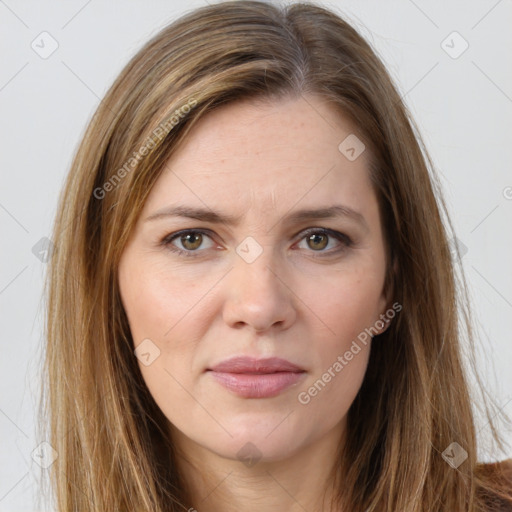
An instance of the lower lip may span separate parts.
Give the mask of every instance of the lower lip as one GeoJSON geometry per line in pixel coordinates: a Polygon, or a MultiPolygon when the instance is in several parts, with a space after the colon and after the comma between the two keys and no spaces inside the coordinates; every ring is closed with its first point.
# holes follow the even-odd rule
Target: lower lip
{"type": "Polygon", "coordinates": [[[245,398],[270,398],[278,395],[287,388],[295,384],[304,377],[305,372],[279,372],[267,374],[254,374],[232,373],[209,371],[213,378],[227,389],[245,398]]]}

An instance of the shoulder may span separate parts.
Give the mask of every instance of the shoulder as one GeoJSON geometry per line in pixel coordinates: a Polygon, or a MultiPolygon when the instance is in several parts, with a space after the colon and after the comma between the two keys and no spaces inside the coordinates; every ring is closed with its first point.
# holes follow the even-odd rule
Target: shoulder
{"type": "Polygon", "coordinates": [[[504,480],[512,483],[512,458],[503,461],[490,463],[481,463],[477,465],[478,471],[480,474],[489,476],[494,477],[500,480],[504,480]]]}
{"type": "Polygon", "coordinates": [[[481,488],[479,493],[488,507],[486,510],[500,512],[512,512],[512,458],[507,460],[490,463],[478,463],[476,469],[476,474],[480,482],[484,482],[485,490],[481,488]],[[493,488],[493,492],[489,493],[489,488],[493,488]]]}

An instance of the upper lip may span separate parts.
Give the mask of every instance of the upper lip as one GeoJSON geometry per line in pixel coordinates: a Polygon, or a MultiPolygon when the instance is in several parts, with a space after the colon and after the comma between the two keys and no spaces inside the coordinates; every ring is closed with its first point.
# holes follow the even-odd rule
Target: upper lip
{"type": "Polygon", "coordinates": [[[240,373],[267,374],[281,372],[290,372],[299,373],[305,371],[304,369],[284,359],[272,357],[260,359],[243,356],[230,358],[206,370],[227,373],[240,373]]]}

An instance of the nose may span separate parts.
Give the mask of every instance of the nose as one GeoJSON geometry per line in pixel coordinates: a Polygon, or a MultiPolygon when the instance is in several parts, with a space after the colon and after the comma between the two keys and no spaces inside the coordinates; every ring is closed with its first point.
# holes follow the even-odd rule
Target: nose
{"type": "Polygon", "coordinates": [[[241,258],[236,258],[233,269],[229,273],[224,283],[225,289],[225,300],[223,308],[223,319],[230,327],[239,329],[246,326],[257,332],[263,332],[272,329],[285,330],[292,325],[296,317],[295,296],[282,271],[278,269],[272,259],[271,250],[265,250],[255,261],[248,263],[241,258]]]}

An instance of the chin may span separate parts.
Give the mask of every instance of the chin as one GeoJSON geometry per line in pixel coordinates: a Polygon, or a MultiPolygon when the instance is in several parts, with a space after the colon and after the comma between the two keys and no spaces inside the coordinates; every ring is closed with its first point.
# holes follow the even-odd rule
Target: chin
{"type": "MultiPolygon", "coordinates": [[[[260,437],[253,435],[246,435],[244,436],[237,436],[223,444],[217,443],[208,443],[207,448],[219,456],[227,459],[239,461],[247,467],[252,467],[259,463],[280,461],[288,458],[298,451],[299,446],[290,446],[283,437],[277,436],[273,440],[265,439],[265,434],[260,437]]],[[[286,436],[289,440],[290,436],[286,436]]]]}
{"type": "Polygon", "coordinates": [[[266,416],[260,413],[259,415],[249,415],[244,419],[240,419],[226,427],[232,436],[224,435],[220,438],[212,439],[205,439],[204,445],[213,452],[225,458],[242,461],[249,459],[271,462],[285,459],[291,456],[301,448],[304,439],[304,432],[283,421],[287,414],[271,415],[266,416]]]}

